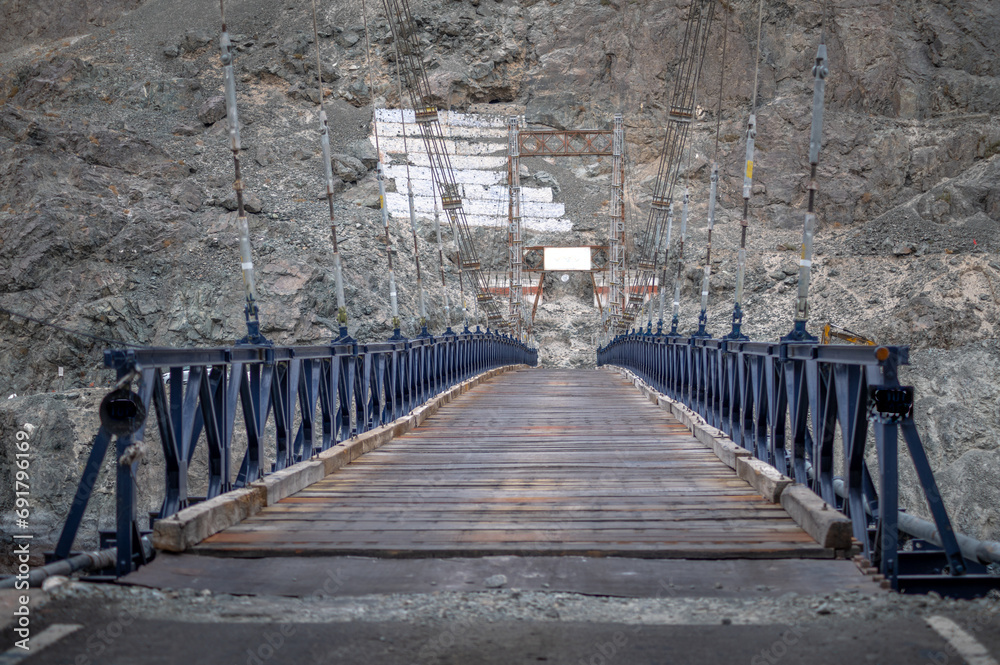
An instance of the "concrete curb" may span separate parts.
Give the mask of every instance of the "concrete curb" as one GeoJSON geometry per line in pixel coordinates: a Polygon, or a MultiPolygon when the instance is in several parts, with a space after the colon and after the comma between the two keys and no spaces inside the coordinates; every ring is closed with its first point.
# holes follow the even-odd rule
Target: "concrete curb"
{"type": "Polygon", "coordinates": [[[257,513],[266,506],[266,488],[250,486],[221,495],[182,510],[172,517],[159,520],[154,524],[152,542],[157,549],[175,552],[181,552],[196,543],[257,513]]]}
{"type": "Polygon", "coordinates": [[[748,456],[743,456],[736,460],[736,470],[739,477],[753,486],[764,498],[773,503],[779,503],[783,490],[794,483],[791,478],[782,474],[774,467],[759,459],[748,456]]]}
{"type": "Polygon", "coordinates": [[[780,501],[782,506],[803,529],[824,547],[848,551],[852,545],[852,529],[850,520],[841,513],[830,506],[820,497],[803,485],[793,485],[782,492],[780,501]]]}
{"type": "Polygon", "coordinates": [[[241,489],[233,491],[183,509],[173,516],[158,520],[154,525],[152,541],[156,549],[173,552],[182,552],[211,536],[250,517],[264,509],[320,480],[366,453],[415,428],[445,404],[483,382],[505,372],[527,369],[528,365],[513,365],[490,370],[469,379],[436,396],[401,418],[340,443],[315,457],[269,475],[241,489]]]}
{"type": "Polygon", "coordinates": [[[853,545],[851,524],[848,518],[827,504],[807,487],[795,483],[773,466],[754,457],[751,452],[737,445],[720,430],[707,424],[702,417],[687,407],[656,391],[629,370],[614,366],[610,371],[616,371],[632,382],[649,400],[671,414],[692,431],[693,435],[704,445],[713,451],[723,463],[735,470],[738,476],[752,486],[768,501],[780,504],[794,521],[823,547],[850,551],[853,545]]]}

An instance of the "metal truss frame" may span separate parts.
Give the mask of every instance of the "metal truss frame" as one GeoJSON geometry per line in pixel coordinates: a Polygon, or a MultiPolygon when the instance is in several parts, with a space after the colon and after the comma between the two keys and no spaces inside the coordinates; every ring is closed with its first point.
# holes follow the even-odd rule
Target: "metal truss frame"
{"type": "MultiPolygon", "coordinates": [[[[163,501],[153,520],[168,517],[194,502],[212,498],[247,485],[330,448],[344,440],[397,419],[452,386],[491,368],[516,364],[537,365],[537,351],[508,336],[497,333],[465,332],[361,344],[346,336],[327,345],[290,347],[242,345],[227,348],[106,350],[104,366],[116,370],[120,380],[138,375],[138,399],[147,415],[153,410],[166,466],[163,501]],[[188,492],[188,471],[202,440],[208,448],[208,489],[205,497],[191,497],[188,492]],[[234,432],[241,428],[249,444],[234,478],[231,457],[234,432]],[[264,433],[271,418],[275,426],[275,439],[268,444],[264,433]],[[275,460],[270,469],[263,464],[270,455],[275,460]],[[236,417],[238,405],[242,413],[242,423],[236,417]]],[[[144,417],[131,434],[115,437],[117,576],[126,574],[145,562],[136,503],[138,459],[129,462],[132,445],[142,443],[150,418],[144,417]]],[[[103,423],[95,438],[53,557],[61,560],[71,555],[71,550],[113,436],[103,423]]]]}
{"type": "Polygon", "coordinates": [[[932,589],[955,596],[971,597],[1000,586],[1000,580],[987,574],[981,558],[977,562],[966,556],[953,529],[912,417],[912,389],[898,384],[898,366],[908,364],[908,347],[866,347],[787,342],[769,343],[642,333],[620,335],[597,350],[597,364],[626,367],[656,390],[689,407],[752,456],[769,463],[798,483],[809,487],[827,503],[844,511],[851,520],[854,538],[862,545],[864,558],[874,563],[893,589],[922,593],[932,589]],[[899,507],[898,437],[902,433],[934,522],[926,528],[935,532],[941,543],[933,557],[924,551],[915,558],[902,548],[899,507]],[[902,410],[890,417],[880,414],[873,396],[878,390],[909,397],[902,410]],[[869,470],[865,454],[870,422],[879,464],[876,478],[869,470]],[[845,459],[843,480],[833,475],[837,426],[845,459]]]}

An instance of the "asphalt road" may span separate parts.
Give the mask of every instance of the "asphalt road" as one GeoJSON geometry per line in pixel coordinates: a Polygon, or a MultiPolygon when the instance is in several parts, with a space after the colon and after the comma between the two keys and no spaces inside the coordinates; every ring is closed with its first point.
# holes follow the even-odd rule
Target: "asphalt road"
{"type": "MultiPolygon", "coordinates": [[[[242,665],[353,663],[397,665],[546,663],[576,665],[699,663],[746,663],[750,664],[807,663],[818,665],[913,663],[996,665],[1000,644],[995,612],[983,611],[983,605],[935,601],[922,612],[877,611],[842,617],[850,604],[837,605],[827,614],[810,612],[799,620],[770,621],[745,609],[727,620],[726,601],[715,600],[715,613],[696,611],[687,616],[653,614],[616,620],[563,620],[555,612],[550,619],[512,617],[506,604],[525,602],[517,591],[468,594],[461,597],[493,612],[463,612],[460,606],[450,606],[447,594],[409,594],[392,597],[425,609],[403,619],[385,620],[386,612],[366,611],[373,597],[351,600],[351,615],[324,620],[322,601],[260,597],[150,595],[147,590],[123,590],[119,596],[71,596],[49,602],[32,616],[33,650],[25,655],[15,648],[0,657],[0,664],[142,665],[204,663],[242,665]],[[36,642],[54,626],[80,626],[44,648],[36,642]]],[[[16,638],[9,625],[0,638],[0,648],[11,649],[16,638]]],[[[580,605],[606,606],[607,597],[580,598],[580,605]]],[[[531,602],[544,604],[546,595],[533,594],[531,602]]],[[[868,596],[854,601],[859,606],[874,602],[868,596]]]]}

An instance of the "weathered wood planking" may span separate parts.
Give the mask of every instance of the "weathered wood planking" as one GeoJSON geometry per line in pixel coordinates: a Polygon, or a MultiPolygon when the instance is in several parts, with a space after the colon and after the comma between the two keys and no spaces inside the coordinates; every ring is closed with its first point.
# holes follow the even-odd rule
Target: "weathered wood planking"
{"type": "Polygon", "coordinates": [[[651,404],[617,374],[587,370],[527,370],[498,376],[442,408],[419,427],[248,520],[210,538],[197,547],[198,552],[234,556],[362,554],[380,556],[482,556],[494,554],[578,554],[674,558],[813,558],[833,555],[818,545],[777,506],[766,502],[669,415],[651,404]]]}

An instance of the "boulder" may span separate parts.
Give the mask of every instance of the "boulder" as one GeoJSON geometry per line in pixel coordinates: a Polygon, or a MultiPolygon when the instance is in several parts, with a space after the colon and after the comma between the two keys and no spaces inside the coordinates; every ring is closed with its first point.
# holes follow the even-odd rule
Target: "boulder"
{"type": "Polygon", "coordinates": [[[338,153],[331,156],[333,170],[336,175],[346,182],[355,182],[366,173],[368,169],[361,160],[348,154],[338,153]]]}
{"type": "Polygon", "coordinates": [[[198,119],[205,125],[211,125],[220,120],[226,117],[227,113],[225,99],[222,95],[217,95],[209,98],[199,107],[197,114],[198,119]]]}

